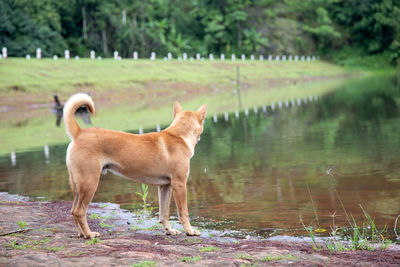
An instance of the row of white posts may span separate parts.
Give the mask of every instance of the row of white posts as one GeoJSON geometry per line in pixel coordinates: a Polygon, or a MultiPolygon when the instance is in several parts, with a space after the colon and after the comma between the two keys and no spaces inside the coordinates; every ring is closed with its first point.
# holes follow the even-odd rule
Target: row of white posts
{"type": "MultiPolygon", "coordinates": [[[[288,55],[290,56],[282,55],[283,56],[277,55],[275,56],[269,55],[267,59],[269,61],[314,61],[320,58],[319,57],[313,56],[302,56],[294,55],[296,56],[288,55]]],[[[184,60],[182,61],[190,60],[194,61],[194,57],[188,57],[187,53],[183,53],[181,57],[177,57],[178,60],[184,60]]],[[[6,47],[2,47],[2,54],[0,54],[0,58],[7,58],[8,56],[6,47]]],[[[39,47],[36,50],[36,58],[41,60],[42,56],[42,51],[39,47]]],[[[119,55],[118,51],[114,51],[113,55],[115,60],[119,60],[123,59],[119,55]]],[[[64,59],[70,59],[70,51],[65,49],[64,54],[64,59]]],[[[134,51],[131,57],[135,60],[139,59],[138,51],[134,51]]],[[[169,52],[166,57],[162,58],[165,60],[172,60],[173,58],[172,54],[173,53],[169,52]]],[[[90,51],[90,59],[96,59],[96,54],[94,50],[90,51]]],[[[204,56],[203,58],[198,52],[195,57],[196,60],[204,60],[204,56]]],[[[152,52],[149,60],[156,60],[156,53],[152,52]]],[[[209,54],[208,59],[212,61],[214,58],[214,54],[209,54]]],[[[236,54],[231,54],[231,60],[234,61],[236,60],[236,54]]],[[[242,61],[246,60],[246,55],[242,54],[240,58],[242,61]]],[[[225,60],[225,54],[220,54],[220,60],[225,60]]],[[[255,55],[251,55],[249,59],[253,61],[256,60],[255,55]]],[[[259,55],[258,60],[263,61],[264,59],[264,55],[259,55]]],[[[54,55],[53,57],[54,61],[58,59],[58,55],[54,55]]],[[[31,56],[30,55],[26,55],[26,59],[30,60],[31,56]]],[[[75,60],[79,60],[79,56],[75,56],[75,60]]],[[[98,60],[102,59],[101,57],[97,57],[98,60]]]]}

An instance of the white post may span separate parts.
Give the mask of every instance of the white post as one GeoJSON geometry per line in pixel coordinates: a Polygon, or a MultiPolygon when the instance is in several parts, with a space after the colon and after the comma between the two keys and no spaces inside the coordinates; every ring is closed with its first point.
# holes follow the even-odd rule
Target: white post
{"type": "Polygon", "coordinates": [[[70,51],[68,50],[66,50],[64,51],[65,55],[65,59],[68,59],[66,60],[70,59],[70,51]]]}
{"type": "Polygon", "coordinates": [[[196,55],[196,60],[200,60],[201,58],[201,56],[198,52],[196,55]]]}
{"type": "Polygon", "coordinates": [[[215,124],[218,120],[216,114],[214,114],[213,117],[213,121],[215,124]]]}
{"type": "Polygon", "coordinates": [[[54,55],[53,58],[53,60],[58,60],[58,56],[56,55],[54,55]]]}
{"type": "Polygon", "coordinates": [[[102,60],[102,58],[103,57],[99,56],[98,55],[97,60],[102,60]]]}
{"type": "Polygon", "coordinates": [[[6,46],[5,48],[4,46],[2,49],[2,57],[5,59],[8,57],[7,50],[6,46]]]}
{"type": "Polygon", "coordinates": [[[255,57],[254,55],[251,55],[251,60],[254,61],[255,57]]]}
{"type": "Polygon", "coordinates": [[[213,54],[211,52],[209,55],[209,60],[214,60],[213,54]]]}
{"type": "Polygon", "coordinates": [[[246,57],[243,53],[241,56],[241,60],[243,61],[247,58],[246,57]]]}
{"type": "Polygon", "coordinates": [[[151,52],[151,56],[150,60],[155,60],[156,58],[156,53],[155,52],[151,52]]]}
{"type": "Polygon", "coordinates": [[[92,50],[90,53],[90,57],[93,61],[95,58],[95,51],[92,50]]]}
{"type": "Polygon", "coordinates": [[[44,148],[44,154],[46,159],[48,160],[50,155],[50,153],[48,145],[45,145],[44,148]]]}
{"type": "Polygon", "coordinates": [[[263,55],[260,55],[259,58],[260,61],[263,61],[264,59],[263,55]]]}
{"type": "Polygon", "coordinates": [[[36,57],[37,59],[41,59],[41,48],[37,48],[36,51],[36,57]]]}
{"type": "Polygon", "coordinates": [[[295,61],[298,61],[298,56],[297,54],[294,58],[295,61]]]}
{"type": "Polygon", "coordinates": [[[224,115],[225,121],[228,121],[229,120],[229,116],[228,112],[225,112],[224,115]]]}
{"type": "Polygon", "coordinates": [[[183,59],[184,61],[187,60],[187,54],[185,53],[183,53],[183,59]]]}
{"type": "Polygon", "coordinates": [[[138,59],[138,53],[139,52],[135,51],[133,53],[133,59],[136,60],[138,59]]]}
{"type": "Polygon", "coordinates": [[[172,53],[170,52],[168,52],[167,56],[168,60],[171,60],[172,58],[172,53]]]}
{"type": "Polygon", "coordinates": [[[304,56],[301,56],[301,61],[304,61],[304,56]]]}
{"type": "Polygon", "coordinates": [[[30,55],[28,55],[30,54],[26,55],[26,59],[29,60],[30,60],[30,55]]]}
{"type": "Polygon", "coordinates": [[[114,57],[114,60],[117,60],[118,58],[118,51],[114,51],[114,55],[113,53],[114,57]]]}
{"type": "Polygon", "coordinates": [[[292,55],[289,55],[288,60],[288,61],[292,61],[292,55]]]}
{"type": "Polygon", "coordinates": [[[286,55],[283,55],[282,57],[282,61],[286,61],[286,55]]]}
{"type": "Polygon", "coordinates": [[[12,166],[15,166],[16,164],[16,154],[13,150],[11,153],[11,160],[12,166]]]}
{"type": "Polygon", "coordinates": [[[275,61],[279,61],[280,59],[279,55],[278,54],[275,58],[275,61]]]}
{"type": "Polygon", "coordinates": [[[315,61],[315,56],[312,56],[312,61],[315,61]]]}
{"type": "Polygon", "coordinates": [[[235,61],[235,54],[232,54],[231,56],[231,60],[234,61],[235,61]]]}
{"type": "Polygon", "coordinates": [[[75,56],[75,60],[79,60],[79,56],[75,56]]]}
{"type": "Polygon", "coordinates": [[[225,60],[225,55],[223,54],[221,54],[220,58],[221,60],[225,60]]]}
{"type": "Polygon", "coordinates": [[[310,56],[307,56],[307,61],[311,61],[310,56]]]}
{"type": "Polygon", "coordinates": [[[269,55],[268,57],[268,61],[272,61],[272,55],[269,55]]]}

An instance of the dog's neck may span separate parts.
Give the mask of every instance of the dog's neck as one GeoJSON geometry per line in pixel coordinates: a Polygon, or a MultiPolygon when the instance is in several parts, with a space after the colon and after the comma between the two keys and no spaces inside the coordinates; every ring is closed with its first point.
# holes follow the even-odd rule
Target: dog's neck
{"type": "Polygon", "coordinates": [[[186,125],[172,123],[171,126],[164,130],[173,135],[182,138],[187,148],[189,149],[190,153],[190,159],[194,154],[194,149],[197,142],[197,138],[192,128],[186,125]]]}

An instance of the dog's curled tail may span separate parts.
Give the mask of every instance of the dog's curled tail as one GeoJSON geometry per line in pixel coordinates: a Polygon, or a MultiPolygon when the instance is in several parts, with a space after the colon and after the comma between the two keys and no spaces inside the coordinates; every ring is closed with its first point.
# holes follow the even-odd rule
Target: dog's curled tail
{"type": "Polygon", "coordinates": [[[80,132],[80,128],[75,118],[75,113],[78,108],[82,106],[87,106],[91,114],[94,115],[95,112],[94,103],[90,96],[87,94],[81,93],[77,93],[79,94],[72,95],[66,103],[65,103],[63,111],[63,117],[66,129],[67,134],[70,136],[71,140],[74,140],[80,132]]]}

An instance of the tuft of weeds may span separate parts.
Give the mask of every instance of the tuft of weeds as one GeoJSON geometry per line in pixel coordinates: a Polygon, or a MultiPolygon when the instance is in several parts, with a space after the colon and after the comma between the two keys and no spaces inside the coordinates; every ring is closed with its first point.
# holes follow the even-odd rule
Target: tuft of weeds
{"type": "Polygon", "coordinates": [[[200,239],[196,238],[192,238],[188,237],[190,238],[185,238],[184,241],[191,244],[196,243],[200,243],[203,241],[200,239]]]}
{"type": "Polygon", "coordinates": [[[131,226],[130,229],[135,231],[140,230],[157,230],[161,228],[161,225],[158,223],[154,224],[154,225],[149,227],[145,227],[131,226]]]}
{"type": "Polygon", "coordinates": [[[84,254],[85,253],[81,251],[77,251],[75,252],[66,252],[65,255],[67,256],[76,257],[80,256],[84,254]]]}
{"type": "Polygon", "coordinates": [[[251,260],[254,258],[250,255],[245,253],[242,253],[237,255],[234,257],[237,259],[239,259],[251,260]]]}
{"type": "Polygon", "coordinates": [[[220,251],[221,249],[222,248],[211,246],[206,246],[208,247],[204,247],[199,250],[201,252],[209,252],[220,251]]]}
{"type": "Polygon", "coordinates": [[[288,260],[295,260],[296,258],[296,257],[290,254],[286,255],[268,255],[258,259],[258,261],[267,262],[267,261],[271,261],[288,260]]]}
{"type": "Polygon", "coordinates": [[[200,256],[184,256],[186,257],[178,258],[179,261],[187,263],[193,263],[198,261],[202,259],[202,257],[200,256]]]}
{"type": "Polygon", "coordinates": [[[17,241],[13,240],[15,241],[10,241],[10,243],[5,245],[6,247],[10,247],[14,249],[24,250],[27,249],[34,247],[33,246],[29,244],[19,244],[17,241]]]}
{"type": "MultiPolygon", "coordinates": [[[[350,227],[348,228],[339,229],[335,224],[335,220],[336,212],[328,216],[332,217],[331,234],[330,232],[331,241],[323,241],[320,243],[316,243],[315,233],[321,232],[321,228],[315,229],[312,225],[306,226],[303,221],[301,215],[299,217],[304,229],[307,231],[312,241],[313,248],[320,251],[325,246],[328,250],[333,251],[358,250],[374,250],[373,244],[380,244],[381,250],[386,250],[392,241],[384,238],[383,233],[387,232],[386,226],[381,230],[378,229],[375,224],[375,219],[371,217],[361,205],[359,205],[366,219],[366,224],[359,225],[351,214],[348,214],[337,190],[333,186],[333,189],[336,194],[337,198],[341,205],[350,227]],[[340,229],[341,231],[340,238],[350,241],[350,245],[348,246],[338,241],[337,237],[340,229]]],[[[308,190],[317,222],[318,222],[318,219],[314,203],[312,199],[311,192],[307,184],[308,190]]]]}
{"type": "Polygon", "coordinates": [[[132,264],[132,267],[156,267],[157,265],[158,264],[154,261],[144,261],[140,262],[132,264]]]}
{"type": "Polygon", "coordinates": [[[93,238],[85,242],[86,245],[93,245],[98,243],[102,243],[104,241],[99,240],[101,239],[96,237],[94,238],[93,238]]]}
{"type": "Polygon", "coordinates": [[[91,219],[100,219],[100,215],[96,214],[97,213],[93,213],[88,217],[91,219]]]}
{"type": "Polygon", "coordinates": [[[56,252],[64,250],[66,248],[63,246],[57,246],[59,247],[56,246],[54,247],[49,247],[45,249],[56,252]]]}
{"type": "Polygon", "coordinates": [[[99,222],[99,226],[102,228],[110,228],[115,226],[115,224],[109,225],[111,224],[107,224],[103,222],[101,222],[100,224],[99,222]]]}

